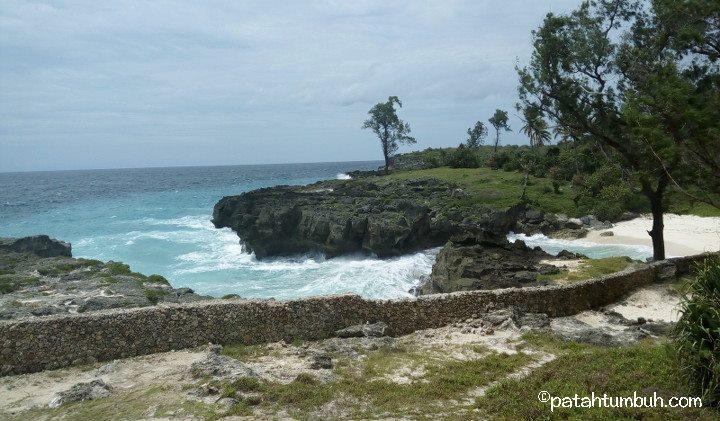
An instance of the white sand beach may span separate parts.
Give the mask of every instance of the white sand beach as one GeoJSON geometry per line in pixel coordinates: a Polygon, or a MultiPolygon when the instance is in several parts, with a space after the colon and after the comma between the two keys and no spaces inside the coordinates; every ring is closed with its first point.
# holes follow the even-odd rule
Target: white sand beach
{"type": "MultiPolygon", "coordinates": [[[[714,251],[720,251],[720,217],[703,217],[687,215],[666,214],[664,218],[664,233],[666,253],[669,257],[685,256],[714,251]]],[[[651,239],[647,232],[652,228],[652,217],[648,214],[641,217],[628,221],[616,223],[613,228],[604,230],[591,230],[583,240],[602,244],[646,245],[652,247],[651,239]],[[604,231],[612,231],[614,236],[600,236],[604,231]]]]}

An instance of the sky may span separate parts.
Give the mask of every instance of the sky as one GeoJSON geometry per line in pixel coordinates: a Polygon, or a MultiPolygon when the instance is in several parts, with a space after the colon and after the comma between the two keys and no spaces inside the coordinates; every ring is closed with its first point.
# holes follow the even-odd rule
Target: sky
{"type": "Polygon", "coordinates": [[[501,134],[501,144],[522,144],[528,141],[518,130],[522,125],[515,110],[517,82],[516,65],[526,63],[531,55],[531,34],[548,12],[562,13],[575,9],[580,0],[454,0],[180,1],[23,1],[3,0],[0,10],[0,172],[39,170],[382,160],[380,145],[370,130],[360,130],[370,108],[393,94],[403,100],[398,115],[411,126],[417,144],[400,151],[455,146],[466,139],[466,130],[477,121],[486,122],[497,107],[509,111],[513,131],[501,134]]]}

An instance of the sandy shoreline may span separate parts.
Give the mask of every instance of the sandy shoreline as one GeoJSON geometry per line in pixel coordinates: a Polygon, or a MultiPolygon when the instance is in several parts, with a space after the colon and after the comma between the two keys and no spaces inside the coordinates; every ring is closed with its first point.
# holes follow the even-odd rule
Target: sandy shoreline
{"type": "MultiPolygon", "coordinates": [[[[720,217],[703,217],[687,215],[666,214],[664,218],[664,230],[666,253],[669,257],[685,256],[720,250],[720,217]]],[[[591,230],[582,241],[605,244],[642,245],[652,247],[651,239],[647,233],[652,227],[652,219],[650,215],[644,215],[639,218],[614,224],[613,228],[604,230],[591,230]],[[612,231],[614,236],[601,236],[600,234],[607,231],[612,231]]]]}

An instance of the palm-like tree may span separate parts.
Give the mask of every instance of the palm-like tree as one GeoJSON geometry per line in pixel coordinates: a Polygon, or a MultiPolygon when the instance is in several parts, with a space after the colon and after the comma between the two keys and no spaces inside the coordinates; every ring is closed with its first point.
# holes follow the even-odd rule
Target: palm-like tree
{"type": "Polygon", "coordinates": [[[523,110],[524,118],[525,123],[520,131],[529,137],[530,141],[531,150],[536,146],[540,147],[547,143],[549,144],[551,136],[547,122],[543,119],[540,110],[534,107],[528,107],[523,110]]]}

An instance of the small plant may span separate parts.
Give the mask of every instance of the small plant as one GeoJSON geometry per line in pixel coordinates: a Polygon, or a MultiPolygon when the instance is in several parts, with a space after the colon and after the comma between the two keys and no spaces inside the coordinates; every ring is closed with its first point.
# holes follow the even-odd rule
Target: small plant
{"type": "Polygon", "coordinates": [[[107,266],[111,274],[116,275],[129,275],[132,273],[128,265],[118,262],[112,262],[112,261],[107,263],[107,266]]]}
{"type": "Polygon", "coordinates": [[[165,285],[169,285],[169,281],[164,277],[160,275],[154,274],[149,276],[143,281],[145,282],[159,284],[165,285]]]}
{"type": "Polygon", "coordinates": [[[149,302],[154,305],[158,303],[163,296],[165,295],[165,291],[161,289],[151,288],[145,290],[145,295],[149,302]]]}
{"type": "Polygon", "coordinates": [[[678,356],[685,374],[690,382],[700,394],[703,400],[712,406],[720,406],[720,259],[706,259],[699,267],[695,278],[687,284],[687,288],[680,312],[681,316],[675,328],[675,339],[678,356]]]}

